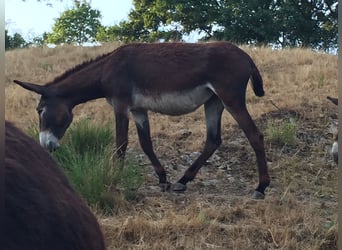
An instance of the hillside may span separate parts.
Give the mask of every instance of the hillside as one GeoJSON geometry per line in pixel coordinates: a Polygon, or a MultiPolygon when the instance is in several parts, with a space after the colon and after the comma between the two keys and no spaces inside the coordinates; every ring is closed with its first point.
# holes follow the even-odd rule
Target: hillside
{"type": "MultiPolygon", "coordinates": [[[[242,132],[228,113],[224,113],[222,121],[222,144],[215,154],[201,170],[194,181],[188,184],[188,190],[182,194],[160,192],[151,166],[140,148],[134,124],[130,124],[129,150],[135,154],[144,173],[144,183],[139,193],[139,199],[119,208],[116,215],[109,217],[97,213],[103,229],[109,249],[294,249],[337,249],[334,244],[337,216],[337,166],[333,163],[330,153],[330,147],[336,131],[337,108],[326,99],[326,95],[337,96],[337,57],[304,49],[294,49],[275,51],[268,48],[253,48],[241,47],[251,55],[263,76],[266,95],[262,98],[255,97],[249,86],[247,96],[247,103],[250,113],[265,136],[265,143],[272,185],[267,189],[265,201],[255,201],[250,198],[251,191],[255,188],[258,179],[254,152],[242,132]],[[272,129],[281,130],[283,124],[290,124],[295,130],[295,140],[285,145],[273,138],[272,129]]],[[[9,51],[5,54],[6,65],[5,76],[5,117],[24,130],[31,126],[38,126],[38,118],[35,110],[39,97],[12,84],[13,79],[44,84],[75,65],[112,50],[119,45],[108,44],[101,47],[88,48],[64,46],[53,49],[43,48],[34,48],[9,51]]],[[[151,132],[155,150],[165,167],[172,182],[177,180],[202,148],[205,138],[205,127],[203,107],[193,113],[178,117],[167,117],[157,114],[150,113],[151,132]]],[[[75,120],[87,118],[100,123],[114,120],[112,108],[103,100],[97,100],[75,107],[75,120]]]]}

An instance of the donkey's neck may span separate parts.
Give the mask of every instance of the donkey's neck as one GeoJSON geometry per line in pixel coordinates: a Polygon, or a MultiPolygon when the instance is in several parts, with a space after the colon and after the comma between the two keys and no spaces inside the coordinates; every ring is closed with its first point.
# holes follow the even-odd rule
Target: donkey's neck
{"type": "Polygon", "coordinates": [[[105,55],[94,61],[90,61],[77,66],[73,69],[69,70],[49,84],[49,87],[53,88],[57,95],[58,96],[67,100],[67,101],[72,107],[85,102],[96,99],[105,97],[104,91],[103,91],[101,83],[101,78],[104,62],[105,64],[105,55]]]}
{"type": "MultiPolygon", "coordinates": [[[[70,80],[66,80],[55,86],[56,91],[58,96],[66,99],[71,106],[75,106],[82,103],[92,100],[105,97],[101,85],[100,78],[93,76],[86,78],[88,77],[77,78],[71,77],[70,80]]],[[[96,76],[100,75],[95,72],[94,73],[96,76]]]]}

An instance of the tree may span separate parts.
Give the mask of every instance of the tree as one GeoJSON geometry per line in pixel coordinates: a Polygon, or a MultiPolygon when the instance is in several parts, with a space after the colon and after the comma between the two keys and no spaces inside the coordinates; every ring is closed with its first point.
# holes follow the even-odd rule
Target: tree
{"type": "MultiPolygon", "coordinates": [[[[245,0],[233,0],[231,1],[224,1],[221,3],[218,17],[216,21],[220,29],[215,30],[212,38],[216,40],[229,40],[238,43],[251,44],[266,45],[275,42],[278,36],[277,21],[277,14],[276,16],[277,8],[276,1],[268,0],[251,1],[245,0]]],[[[203,39],[207,40],[208,36],[203,39]]]]}
{"type": "Polygon", "coordinates": [[[19,33],[16,33],[12,36],[8,35],[8,31],[9,30],[5,29],[5,50],[7,50],[17,48],[22,48],[27,46],[28,44],[24,39],[19,33]]]}
{"type": "Polygon", "coordinates": [[[8,30],[6,28],[5,30],[5,50],[9,49],[10,47],[11,38],[8,34],[8,30]]]}
{"type": "Polygon", "coordinates": [[[94,42],[97,33],[101,26],[100,20],[101,16],[100,11],[91,8],[90,4],[85,1],[74,0],[75,6],[71,9],[64,11],[59,18],[57,18],[55,23],[52,29],[52,33],[47,34],[46,42],[55,44],[66,43],[70,44],[72,43],[81,44],[87,42],[94,42]]]}
{"type": "Polygon", "coordinates": [[[281,41],[279,42],[284,46],[296,46],[320,48],[325,49],[337,45],[337,1],[327,0],[324,1],[320,0],[288,0],[286,1],[282,1],[280,5],[279,15],[280,22],[279,29],[281,41]]]}
{"type": "Polygon", "coordinates": [[[328,48],[332,46],[337,46],[337,0],[260,0],[256,1],[242,0],[133,0],[134,9],[129,14],[128,21],[122,22],[113,30],[107,28],[107,32],[112,32],[112,37],[119,36],[127,41],[137,40],[142,41],[154,41],[159,39],[172,40],[181,40],[183,36],[195,31],[203,35],[203,40],[228,40],[238,43],[242,43],[264,45],[268,44],[284,46],[310,46],[316,48],[328,48]]]}
{"type": "Polygon", "coordinates": [[[42,35],[38,36],[36,36],[31,39],[30,40],[28,44],[30,46],[42,46],[44,45],[46,40],[47,40],[47,34],[45,31],[42,35]]]}
{"type": "Polygon", "coordinates": [[[133,3],[135,10],[130,12],[128,17],[129,21],[123,21],[118,24],[111,27],[107,27],[99,34],[98,38],[109,38],[113,40],[121,41],[125,42],[140,41],[150,42],[157,41],[161,39],[169,41],[170,40],[174,40],[178,41],[182,39],[182,28],[174,20],[169,9],[173,8],[173,0],[166,1],[164,0],[133,0],[133,3]]]}

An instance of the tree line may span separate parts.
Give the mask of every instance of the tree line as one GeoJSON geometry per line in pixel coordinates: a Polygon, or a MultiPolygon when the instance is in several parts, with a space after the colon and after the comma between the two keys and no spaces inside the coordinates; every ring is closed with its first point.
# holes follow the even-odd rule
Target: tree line
{"type": "Polygon", "coordinates": [[[24,41],[20,35],[15,33],[13,37],[8,36],[6,29],[6,48],[21,47],[33,44],[40,45],[51,43],[56,44],[81,44],[87,42],[108,42],[113,41],[128,42],[139,41],[144,42],[167,41],[184,41],[192,34],[196,34],[200,41],[217,40],[227,40],[239,44],[270,45],[282,48],[289,47],[308,47],[326,50],[337,47],[338,30],[337,25],[338,0],[260,0],[256,1],[242,0],[133,0],[133,7],[129,14],[128,19],[112,26],[105,26],[101,24],[101,15],[100,11],[93,9],[90,3],[85,0],[75,0],[72,8],[65,11],[56,19],[51,32],[35,38],[29,42],[24,41]]]}

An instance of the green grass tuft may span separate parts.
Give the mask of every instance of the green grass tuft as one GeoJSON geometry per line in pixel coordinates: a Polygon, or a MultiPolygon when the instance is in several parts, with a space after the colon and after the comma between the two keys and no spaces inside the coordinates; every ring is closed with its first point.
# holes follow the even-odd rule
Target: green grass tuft
{"type": "Polygon", "coordinates": [[[289,119],[285,120],[279,121],[274,121],[272,120],[267,123],[266,134],[266,135],[271,142],[278,143],[281,145],[295,146],[297,143],[297,139],[296,135],[298,128],[298,124],[296,123],[298,122],[293,119],[289,119]]]}
{"type": "MultiPolygon", "coordinates": [[[[143,180],[140,169],[131,157],[127,154],[124,168],[118,161],[113,160],[113,155],[115,155],[115,151],[113,129],[111,124],[106,124],[99,126],[88,120],[81,120],[72,125],[68,130],[61,143],[61,147],[51,154],[63,168],[69,179],[75,188],[88,203],[90,205],[99,208],[105,213],[112,213],[117,211],[119,205],[124,201],[135,199],[138,188],[141,186],[143,180]]],[[[39,133],[38,129],[29,128],[27,133],[33,137],[37,138],[39,133]]]]}

